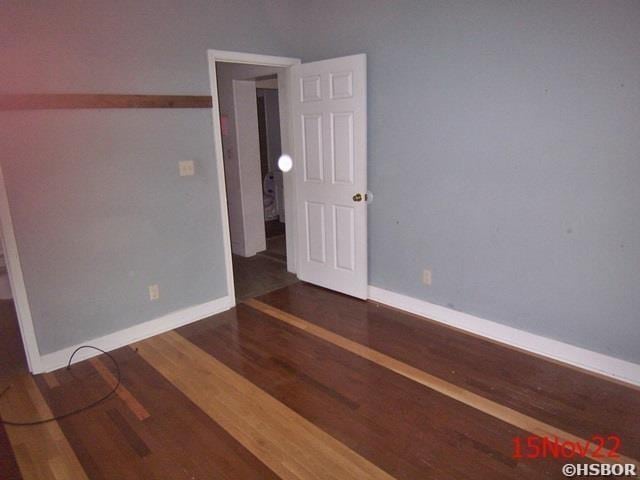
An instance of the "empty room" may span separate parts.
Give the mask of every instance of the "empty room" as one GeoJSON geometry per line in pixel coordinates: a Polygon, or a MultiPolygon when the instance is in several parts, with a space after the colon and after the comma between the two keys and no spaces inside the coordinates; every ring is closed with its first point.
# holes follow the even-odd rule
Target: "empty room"
{"type": "Polygon", "coordinates": [[[4,0],[0,10],[0,480],[167,479],[488,479],[637,478],[640,474],[640,121],[640,2],[633,0],[330,0],[315,2],[304,0],[4,0]]]}

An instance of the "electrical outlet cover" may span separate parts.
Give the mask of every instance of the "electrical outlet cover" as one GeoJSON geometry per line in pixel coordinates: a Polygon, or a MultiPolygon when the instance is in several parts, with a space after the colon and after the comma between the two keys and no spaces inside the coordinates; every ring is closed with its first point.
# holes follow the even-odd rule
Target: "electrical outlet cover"
{"type": "Polygon", "coordinates": [[[151,301],[158,300],[159,298],[159,285],[155,284],[151,285],[150,284],[148,288],[149,292],[149,297],[151,301]]]}
{"type": "Polygon", "coordinates": [[[193,176],[195,172],[194,161],[192,160],[184,160],[179,162],[179,172],[180,176],[193,176]]]}
{"type": "Polygon", "coordinates": [[[422,280],[423,284],[430,286],[432,282],[432,277],[431,270],[426,269],[424,270],[423,271],[423,276],[422,280]]]}

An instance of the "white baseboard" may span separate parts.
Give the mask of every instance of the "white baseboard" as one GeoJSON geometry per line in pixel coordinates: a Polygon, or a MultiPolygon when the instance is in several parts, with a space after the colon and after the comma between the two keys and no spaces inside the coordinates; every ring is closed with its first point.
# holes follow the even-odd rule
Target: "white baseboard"
{"type": "Polygon", "coordinates": [[[369,298],[380,303],[422,316],[441,323],[523,350],[589,371],[638,386],[640,386],[640,365],[609,356],[521,330],[414,298],[369,285],[369,298]]]}
{"type": "MultiPolygon", "coordinates": [[[[38,369],[32,373],[36,374],[47,372],[66,366],[70,356],[76,348],[82,345],[91,345],[106,351],[110,351],[153,336],[208,317],[227,310],[234,306],[230,295],[215,300],[191,307],[173,312],[158,318],[97,338],[41,356],[38,369]]],[[[99,355],[99,352],[92,349],[83,349],[75,355],[73,363],[99,355]]]]}

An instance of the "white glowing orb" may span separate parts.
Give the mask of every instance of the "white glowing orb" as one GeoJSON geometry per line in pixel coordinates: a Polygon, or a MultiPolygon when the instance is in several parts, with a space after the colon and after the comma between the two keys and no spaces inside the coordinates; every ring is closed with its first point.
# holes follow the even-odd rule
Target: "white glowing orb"
{"type": "Polygon", "coordinates": [[[289,155],[285,154],[284,154],[279,157],[278,162],[278,166],[282,172],[289,172],[292,168],[293,164],[292,159],[289,155]]]}

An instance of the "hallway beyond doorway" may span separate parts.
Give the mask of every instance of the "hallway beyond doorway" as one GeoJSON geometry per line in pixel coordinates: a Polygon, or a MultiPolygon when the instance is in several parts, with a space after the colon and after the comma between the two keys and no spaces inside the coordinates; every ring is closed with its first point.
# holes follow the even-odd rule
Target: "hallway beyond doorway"
{"type": "Polygon", "coordinates": [[[297,282],[297,277],[293,274],[288,272],[286,266],[286,254],[285,235],[267,237],[267,249],[251,257],[245,257],[233,255],[234,280],[236,296],[238,301],[264,294],[297,282]]]}

